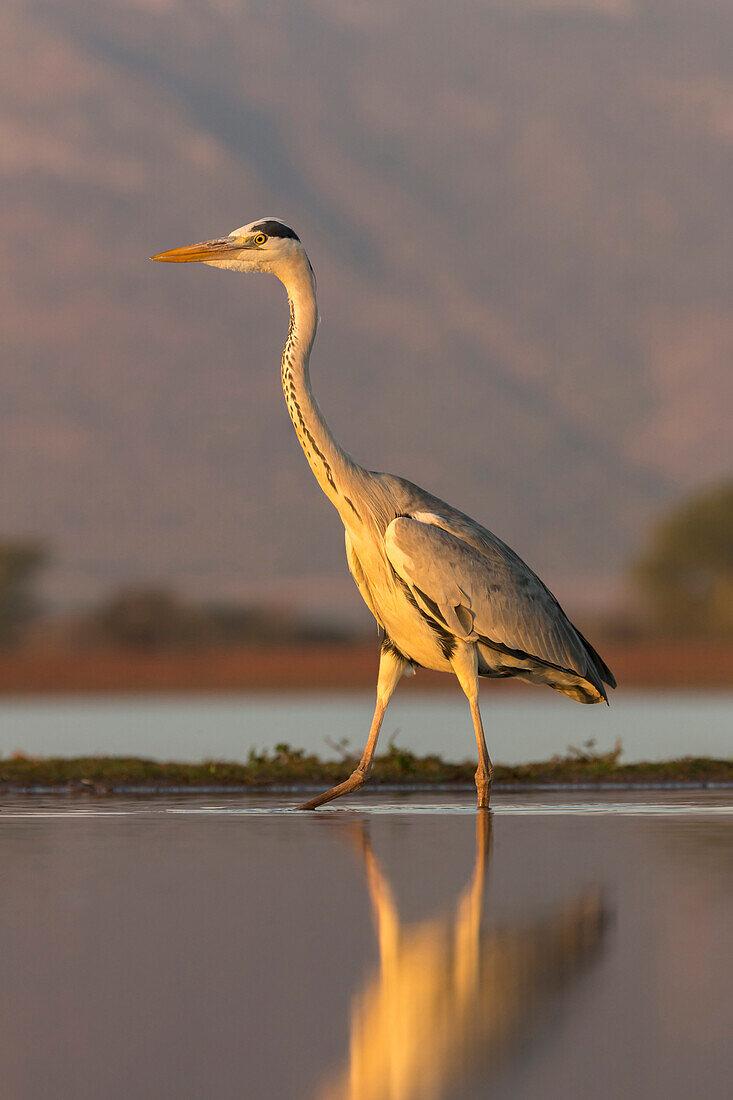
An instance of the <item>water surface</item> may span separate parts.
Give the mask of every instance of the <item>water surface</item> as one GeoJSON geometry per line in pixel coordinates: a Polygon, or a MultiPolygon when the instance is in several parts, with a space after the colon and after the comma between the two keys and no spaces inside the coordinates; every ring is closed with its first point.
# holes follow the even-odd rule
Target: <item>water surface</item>
{"type": "Polygon", "coordinates": [[[0,1050],[5,1094],[19,1100],[144,1098],[282,1100],[453,1100],[637,1096],[666,1098],[727,1095],[730,1078],[729,1008],[733,968],[733,803],[728,792],[585,797],[496,795],[491,815],[476,815],[471,797],[361,794],[314,815],[294,814],[285,796],[133,798],[9,797],[0,809],[0,908],[4,953],[0,1050]]]}

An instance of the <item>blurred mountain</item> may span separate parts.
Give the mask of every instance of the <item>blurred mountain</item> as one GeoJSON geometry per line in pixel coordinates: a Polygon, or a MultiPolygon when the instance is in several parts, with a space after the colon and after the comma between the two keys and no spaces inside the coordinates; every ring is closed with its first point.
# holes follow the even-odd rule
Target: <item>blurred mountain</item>
{"type": "Polygon", "coordinates": [[[273,280],[235,278],[194,265],[172,269],[147,262],[153,252],[219,234],[261,215],[277,214],[298,228],[318,273],[322,326],[313,363],[314,388],[336,435],[360,462],[408,476],[475,516],[513,544],[563,596],[604,592],[662,504],[729,467],[733,327],[730,232],[733,130],[733,5],[718,0],[403,0],[6,0],[0,11],[0,223],[5,273],[0,290],[0,438],[2,527],[16,536],[42,535],[56,547],[51,594],[69,600],[142,577],[223,596],[305,589],[314,604],[350,599],[338,519],[321,497],[295,441],[279,389],[279,355],[288,319],[282,291],[273,280]]]}

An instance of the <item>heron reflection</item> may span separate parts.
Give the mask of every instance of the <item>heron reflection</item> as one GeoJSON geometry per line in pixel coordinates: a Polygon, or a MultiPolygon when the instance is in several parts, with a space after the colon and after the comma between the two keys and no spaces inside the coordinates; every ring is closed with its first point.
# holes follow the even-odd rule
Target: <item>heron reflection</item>
{"type": "Polygon", "coordinates": [[[317,1094],[319,1100],[441,1100],[470,1074],[497,1062],[510,1046],[574,979],[597,952],[602,936],[603,920],[599,893],[592,890],[574,898],[545,919],[523,926],[481,928],[483,897],[491,840],[491,815],[481,812],[477,818],[476,858],[472,877],[449,914],[410,924],[402,924],[389,883],[381,869],[362,824],[358,835],[379,946],[379,965],[353,1000],[348,1063],[340,1073],[328,1080],[317,1094]]]}

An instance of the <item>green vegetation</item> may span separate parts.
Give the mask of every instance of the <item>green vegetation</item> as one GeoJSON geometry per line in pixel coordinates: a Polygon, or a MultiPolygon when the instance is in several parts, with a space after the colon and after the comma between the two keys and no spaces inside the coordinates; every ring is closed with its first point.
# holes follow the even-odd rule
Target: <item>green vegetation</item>
{"type": "Polygon", "coordinates": [[[2,541],[0,545],[0,647],[5,647],[15,644],[18,640],[23,627],[37,610],[37,604],[31,593],[31,584],[39,568],[45,563],[46,555],[42,545],[32,542],[2,541]]]}
{"type": "MultiPolygon", "coordinates": [[[[36,787],[53,787],[104,792],[129,787],[159,788],[246,787],[262,790],[274,785],[329,785],[346,778],[356,761],[345,756],[341,761],[328,762],[283,743],[272,752],[251,752],[246,763],[206,761],[194,765],[124,757],[32,758],[19,754],[0,760],[0,788],[26,789],[36,787]]],[[[620,764],[621,745],[606,753],[597,752],[592,741],[581,749],[569,748],[567,755],[544,762],[513,766],[496,766],[495,783],[500,788],[503,783],[519,784],[611,782],[617,783],[710,782],[733,782],[733,761],[689,757],[669,762],[620,764]]],[[[373,770],[373,782],[386,785],[417,784],[421,785],[472,784],[475,762],[449,763],[434,755],[420,757],[392,742],[385,753],[376,758],[373,770]]]]}
{"type": "Polygon", "coordinates": [[[187,651],[247,644],[267,645],[316,640],[341,640],[342,634],[337,630],[304,621],[293,610],[268,605],[250,606],[210,603],[195,604],[169,588],[144,586],[117,590],[106,597],[80,624],[82,634],[89,644],[143,653],[187,651]]]}
{"type": "Polygon", "coordinates": [[[648,549],[634,569],[634,579],[648,606],[653,626],[662,630],[683,634],[705,635],[713,637],[733,637],[733,480],[698,494],[673,510],[653,528],[648,549]]]}

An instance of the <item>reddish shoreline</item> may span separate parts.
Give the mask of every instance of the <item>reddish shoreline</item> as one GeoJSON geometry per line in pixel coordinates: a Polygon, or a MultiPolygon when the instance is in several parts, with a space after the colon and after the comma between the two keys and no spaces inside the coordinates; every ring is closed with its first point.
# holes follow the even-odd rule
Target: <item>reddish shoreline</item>
{"type": "MultiPolygon", "coordinates": [[[[369,644],[311,645],[144,655],[125,652],[11,653],[0,656],[0,696],[68,693],[195,692],[372,690],[376,679],[377,643],[369,644]]],[[[733,688],[733,644],[716,643],[686,644],[647,642],[621,645],[616,643],[599,646],[622,688],[719,689],[733,688]]],[[[452,677],[420,669],[417,676],[404,682],[405,689],[456,690],[452,677]]],[[[506,681],[494,681],[493,690],[514,692],[523,686],[506,681]]]]}

